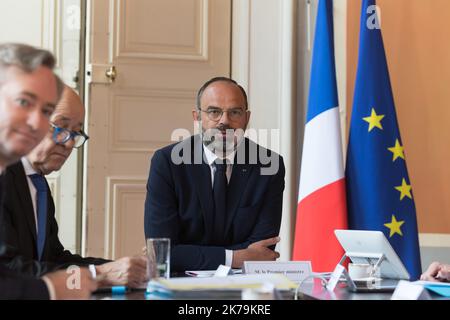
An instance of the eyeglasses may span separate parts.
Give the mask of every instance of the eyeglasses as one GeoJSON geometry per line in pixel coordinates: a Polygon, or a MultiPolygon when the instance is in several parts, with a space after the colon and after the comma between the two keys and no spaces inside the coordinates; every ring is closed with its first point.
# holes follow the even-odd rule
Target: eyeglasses
{"type": "Polygon", "coordinates": [[[231,121],[236,121],[240,120],[245,113],[249,111],[248,110],[244,110],[240,108],[236,108],[228,110],[223,110],[219,108],[210,108],[206,110],[200,109],[203,112],[207,114],[208,118],[212,121],[219,121],[225,111],[228,115],[228,116],[231,121]]]}
{"type": "Polygon", "coordinates": [[[71,131],[67,129],[59,127],[52,123],[50,123],[51,127],[53,128],[53,132],[52,139],[56,144],[64,144],[71,139],[75,140],[74,141],[74,148],[80,148],[89,138],[89,136],[85,134],[82,130],[78,132],[71,131]]]}

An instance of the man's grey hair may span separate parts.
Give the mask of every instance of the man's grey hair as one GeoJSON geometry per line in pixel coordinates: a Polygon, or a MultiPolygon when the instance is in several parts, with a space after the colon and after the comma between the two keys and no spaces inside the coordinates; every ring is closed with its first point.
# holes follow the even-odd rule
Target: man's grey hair
{"type": "MultiPolygon", "coordinates": [[[[3,44],[0,44],[0,87],[1,85],[2,79],[7,68],[14,66],[19,68],[27,73],[31,73],[42,66],[54,70],[56,64],[56,60],[53,54],[49,51],[24,44],[14,43],[7,43],[3,44]]],[[[64,89],[64,82],[55,74],[54,75],[57,83],[58,101],[60,98],[64,89]]]]}

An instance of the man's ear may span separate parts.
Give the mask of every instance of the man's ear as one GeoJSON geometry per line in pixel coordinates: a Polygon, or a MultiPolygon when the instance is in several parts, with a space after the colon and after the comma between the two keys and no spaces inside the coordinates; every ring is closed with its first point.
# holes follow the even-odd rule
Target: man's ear
{"type": "Polygon", "coordinates": [[[195,108],[193,111],[192,109],[192,114],[194,122],[195,121],[199,121],[201,120],[200,115],[200,114],[195,108]]]}
{"type": "Polygon", "coordinates": [[[250,121],[251,111],[247,111],[246,114],[246,119],[247,117],[246,121],[246,125],[248,125],[249,121],[250,121]]]}

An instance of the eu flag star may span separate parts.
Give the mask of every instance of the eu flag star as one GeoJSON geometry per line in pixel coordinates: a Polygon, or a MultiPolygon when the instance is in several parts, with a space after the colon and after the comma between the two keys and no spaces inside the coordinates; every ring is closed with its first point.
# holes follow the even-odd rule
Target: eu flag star
{"type": "Polygon", "coordinates": [[[384,226],[386,226],[389,230],[390,228],[390,238],[395,234],[397,233],[398,234],[401,236],[403,236],[402,232],[400,228],[404,223],[404,221],[397,221],[395,216],[393,215],[392,214],[392,219],[390,223],[385,223],[384,226]]]}
{"type": "Polygon", "coordinates": [[[401,147],[399,140],[397,139],[394,147],[389,148],[387,149],[393,153],[393,163],[397,158],[401,158],[405,160],[404,149],[402,145],[401,147]]]}
{"type": "Polygon", "coordinates": [[[377,115],[375,110],[376,109],[372,108],[371,115],[368,117],[364,117],[363,120],[369,123],[368,133],[369,132],[371,131],[376,127],[380,129],[383,130],[381,123],[381,120],[386,116],[384,115],[377,115]]]}
{"type": "Polygon", "coordinates": [[[406,183],[406,181],[403,177],[402,184],[402,185],[394,188],[400,192],[400,200],[404,200],[403,199],[405,196],[411,199],[412,199],[411,191],[412,187],[406,183]]]}

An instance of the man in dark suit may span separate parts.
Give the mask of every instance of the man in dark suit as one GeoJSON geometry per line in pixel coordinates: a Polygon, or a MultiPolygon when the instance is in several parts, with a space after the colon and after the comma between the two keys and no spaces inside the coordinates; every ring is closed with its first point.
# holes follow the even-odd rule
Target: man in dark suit
{"type": "Polygon", "coordinates": [[[175,271],[181,271],[197,269],[214,269],[223,264],[236,268],[241,268],[244,260],[274,260],[280,256],[274,249],[280,230],[285,169],[282,158],[277,154],[258,145],[243,136],[250,117],[246,94],[243,88],[229,78],[220,77],[211,79],[200,88],[197,97],[197,105],[193,113],[194,120],[202,127],[202,133],[191,137],[181,142],[156,151],[152,158],[145,205],[145,234],[146,238],[169,237],[172,243],[171,258],[171,268],[175,271]]]}
{"type": "Polygon", "coordinates": [[[94,274],[102,278],[99,284],[103,286],[120,285],[127,285],[133,287],[141,285],[147,278],[147,261],[146,256],[126,257],[113,261],[97,258],[85,258],[65,250],[58,237],[58,226],[55,217],[55,207],[48,184],[44,176],[60,169],[70,155],[73,149],[81,147],[88,138],[82,129],[85,115],[84,107],[80,98],[71,88],[65,87],[62,97],[50,119],[51,130],[38,146],[18,162],[8,168],[4,176],[6,189],[3,208],[4,212],[5,240],[7,250],[0,257],[0,262],[15,270],[31,275],[40,276],[52,271],[73,265],[88,266],[94,274]]]}
{"type": "MultiPolygon", "coordinates": [[[[62,92],[63,84],[52,71],[56,63],[52,54],[47,51],[20,44],[0,44],[0,174],[5,170],[6,166],[16,161],[29,152],[38,144],[49,130],[49,119],[62,92]]],[[[87,269],[79,268],[73,272],[64,270],[57,272],[51,273],[39,279],[22,275],[8,269],[0,264],[0,299],[63,299],[88,298],[97,285],[87,269]],[[71,281],[76,284],[75,286],[67,285],[71,281]]],[[[5,251],[5,247],[2,241],[4,234],[2,220],[2,210],[0,205],[0,253],[5,251]]],[[[0,204],[2,203],[4,193],[3,178],[0,175],[0,204]]]]}

